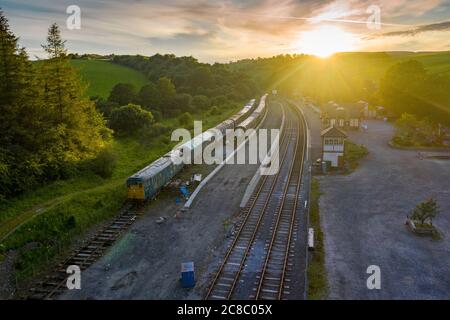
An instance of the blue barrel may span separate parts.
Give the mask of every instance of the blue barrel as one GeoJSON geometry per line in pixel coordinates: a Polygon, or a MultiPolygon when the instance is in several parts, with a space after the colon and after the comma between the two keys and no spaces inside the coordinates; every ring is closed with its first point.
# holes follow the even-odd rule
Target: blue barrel
{"type": "Polygon", "coordinates": [[[181,284],[183,288],[191,288],[195,286],[196,279],[195,281],[194,263],[192,262],[181,263],[181,284]]]}

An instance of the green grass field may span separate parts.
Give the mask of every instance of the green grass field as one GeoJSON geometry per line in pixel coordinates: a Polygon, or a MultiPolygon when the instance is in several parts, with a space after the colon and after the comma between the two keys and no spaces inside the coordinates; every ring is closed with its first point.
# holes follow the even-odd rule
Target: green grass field
{"type": "Polygon", "coordinates": [[[149,82],[144,75],[137,71],[130,68],[115,64],[109,61],[76,59],[70,61],[80,72],[83,78],[84,82],[88,84],[87,95],[90,96],[99,96],[104,98],[108,97],[111,90],[117,83],[132,83],[136,88],[138,90],[144,85],[149,82]]]}
{"type": "Polygon", "coordinates": [[[411,59],[419,61],[424,64],[425,68],[431,73],[441,73],[445,74],[450,75],[450,52],[432,52],[428,53],[415,53],[408,55],[403,56],[398,59],[402,60],[406,60],[411,59]]]}

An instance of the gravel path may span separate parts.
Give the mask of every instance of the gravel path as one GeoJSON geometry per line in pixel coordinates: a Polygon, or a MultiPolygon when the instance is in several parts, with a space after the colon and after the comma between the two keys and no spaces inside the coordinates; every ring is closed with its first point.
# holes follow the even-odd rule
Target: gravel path
{"type": "Polygon", "coordinates": [[[390,124],[380,121],[367,121],[369,128],[367,132],[348,132],[352,141],[366,145],[370,153],[355,172],[346,176],[328,176],[319,178],[323,194],[320,199],[320,211],[325,238],[326,266],[328,273],[330,290],[329,299],[450,299],[450,160],[419,159],[417,152],[392,149],[387,144],[394,130],[390,124]],[[437,241],[412,235],[404,225],[406,216],[415,205],[431,196],[435,197],[441,209],[441,213],[434,223],[444,234],[443,240],[437,241]],[[366,270],[369,265],[378,265],[381,269],[381,290],[368,290],[366,286],[367,275],[366,270]]]}

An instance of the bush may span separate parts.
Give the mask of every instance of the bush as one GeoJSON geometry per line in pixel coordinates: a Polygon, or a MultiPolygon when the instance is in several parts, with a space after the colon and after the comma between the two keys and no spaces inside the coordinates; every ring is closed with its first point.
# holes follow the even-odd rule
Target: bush
{"type": "Polygon", "coordinates": [[[212,100],[212,104],[215,105],[223,105],[228,103],[228,101],[227,97],[223,95],[221,95],[214,97],[212,100]]]}
{"type": "Polygon", "coordinates": [[[193,125],[193,120],[194,122],[192,115],[188,112],[184,112],[186,113],[181,114],[178,118],[179,123],[181,126],[190,127],[193,125]]]}
{"type": "Polygon", "coordinates": [[[213,106],[210,110],[210,112],[209,110],[210,115],[216,115],[220,114],[220,111],[218,107],[217,106],[213,106]]]}
{"type": "Polygon", "coordinates": [[[193,111],[192,108],[191,104],[192,98],[189,94],[176,94],[172,99],[168,100],[164,103],[162,111],[163,111],[163,114],[169,117],[174,117],[179,115],[183,112],[189,112],[193,111]]]}
{"type": "Polygon", "coordinates": [[[91,161],[89,168],[91,171],[103,178],[110,178],[113,173],[117,163],[117,158],[115,154],[109,149],[104,149],[98,154],[96,158],[91,161]]]}
{"type": "Polygon", "coordinates": [[[152,109],[151,112],[152,113],[154,118],[153,118],[155,122],[160,122],[164,119],[163,118],[161,111],[152,109]]]}
{"type": "Polygon", "coordinates": [[[196,109],[203,110],[207,109],[210,105],[210,101],[207,96],[203,95],[197,95],[193,97],[192,104],[196,109]]]}
{"type": "Polygon", "coordinates": [[[134,86],[132,84],[128,83],[119,83],[114,86],[108,98],[109,103],[110,102],[114,102],[120,105],[124,105],[133,102],[136,98],[136,90],[134,86]]]}
{"type": "Polygon", "coordinates": [[[411,217],[411,219],[419,221],[422,225],[426,224],[427,219],[431,225],[432,224],[432,220],[438,215],[439,211],[439,207],[437,204],[436,200],[432,198],[429,199],[420,203],[416,206],[412,212],[411,217]]]}
{"type": "Polygon", "coordinates": [[[120,106],[118,103],[105,100],[101,98],[99,98],[94,100],[95,105],[97,110],[103,114],[105,118],[109,118],[110,115],[112,111],[116,108],[120,106]]]}
{"type": "Polygon", "coordinates": [[[168,132],[169,130],[169,128],[163,124],[161,123],[155,123],[151,128],[152,135],[155,137],[156,137],[168,132]]]}
{"type": "Polygon", "coordinates": [[[358,166],[359,165],[359,161],[365,157],[369,152],[365,146],[361,144],[362,145],[358,145],[352,142],[347,140],[346,142],[345,140],[345,153],[344,157],[349,167],[350,172],[351,171],[355,170],[358,166]]]}
{"type": "Polygon", "coordinates": [[[139,138],[139,142],[143,145],[149,145],[156,138],[167,133],[170,129],[166,126],[160,123],[156,123],[150,127],[145,127],[139,130],[137,134],[139,138]]]}
{"type": "Polygon", "coordinates": [[[153,122],[153,117],[152,113],[141,108],[140,106],[132,104],[128,104],[127,106],[123,106],[114,110],[111,114],[111,118],[109,124],[112,129],[119,134],[126,135],[133,134],[137,132],[141,129],[145,127],[149,127],[153,122]]]}
{"type": "Polygon", "coordinates": [[[159,108],[160,106],[160,96],[158,91],[156,87],[153,83],[151,83],[142,87],[140,91],[139,90],[138,99],[139,103],[145,108],[147,109],[154,108],[159,108]]]}

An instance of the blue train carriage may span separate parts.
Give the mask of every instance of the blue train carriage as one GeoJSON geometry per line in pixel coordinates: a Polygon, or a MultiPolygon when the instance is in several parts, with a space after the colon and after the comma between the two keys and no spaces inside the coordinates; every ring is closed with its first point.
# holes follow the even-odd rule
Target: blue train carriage
{"type": "Polygon", "coordinates": [[[128,199],[145,200],[154,197],[162,187],[166,185],[183,167],[183,163],[175,164],[172,159],[172,152],[169,153],[155,161],[127,179],[128,199]]]}
{"type": "MultiPolygon", "coordinates": [[[[127,179],[128,199],[145,200],[154,197],[162,187],[169,183],[174,176],[183,168],[184,163],[175,164],[172,158],[175,154],[182,156],[184,152],[191,152],[191,161],[194,161],[194,150],[203,148],[204,144],[209,142],[213,133],[211,130],[204,132],[196,137],[173,150],[164,156],[160,158],[127,179]]],[[[240,119],[247,116],[253,108],[255,100],[253,99],[237,114],[231,118],[224,121],[214,128],[225,134],[227,129],[233,129],[240,119]]],[[[202,151],[198,154],[202,155],[202,151]]]]}

